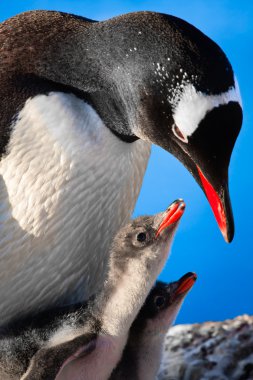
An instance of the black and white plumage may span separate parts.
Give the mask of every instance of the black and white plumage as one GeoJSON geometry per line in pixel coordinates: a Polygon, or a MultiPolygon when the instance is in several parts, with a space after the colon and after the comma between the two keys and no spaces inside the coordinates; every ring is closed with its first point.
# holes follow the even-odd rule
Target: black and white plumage
{"type": "Polygon", "coordinates": [[[171,326],[175,320],[178,313],[187,294],[195,282],[197,277],[195,273],[189,272],[177,281],[168,284],[158,281],[151,291],[137,317],[133,323],[130,330],[127,343],[123,352],[122,357],[116,368],[111,375],[110,380],[155,380],[158,373],[161,362],[165,336],[171,326]]]}
{"type": "Polygon", "coordinates": [[[123,15],[104,22],[96,22],[72,15],[57,12],[38,11],[21,14],[0,24],[0,185],[0,265],[2,274],[0,279],[1,325],[24,314],[67,303],[82,301],[95,293],[103,281],[103,275],[108,257],[108,247],[115,233],[130,217],[138,195],[149,156],[151,142],[157,144],[173,154],[186,166],[206,192],[224,236],[229,242],[233,236],[233,222],[227,187],[227,174],[230,155],[241,126],[242,112],[238,87],[230,64],[221,49],[197,29],[180,19],[163,14],[144,12],[123,15]]]}
{"type": "Polygon", "coordinates": [[[0,378],[7,380],[64,380],[77,380],[81,378],[88,380],[107,380],[120,359],[127,340],[129,330],[155,281],[166,261],[172,240],[180,219],[184,211],[185,205],[183,201],[179,200],[174,202],[166,211],[152,216],[139,217],[120,229],[114,239],[111,249],[107,277],[100,292],[84,305],[75,305],[51,310],[16,321],[2,329],[0,338],[0,378]]]}

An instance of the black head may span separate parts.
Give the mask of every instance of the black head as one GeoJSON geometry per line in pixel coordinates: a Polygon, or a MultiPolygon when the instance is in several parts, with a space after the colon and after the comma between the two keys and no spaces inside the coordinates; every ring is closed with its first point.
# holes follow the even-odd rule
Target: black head
{"type": "Polygon", "coordinates": [[[110,73],[107,79],[110,83],[110,91],[106,94],[108,84],[92,98],[94,106],[112,131],[126,141],[133,141],[137,138],[149,141],[162,147],[173,154],[187,167],[206,194],[225,239],[231,242],[234,232],[233,220],[228,191],[228,167],[234,145],[242,124],[242,111],[239,90],[231,65],[224,53],[216,44],[196,28],[181,19],[163,14],[141,12],[134,14],[129,14],[93,25],[99,32],[104,31],[103,39],[107,40],[103,53],[105,66],[110,68],[110,73]]]}
{"type": "Polygon", "coordinates": [[[162,313],[165,317],[164,322],[166,325],[166,320],[170,323],[172,323],[181,306],[182,302],[191,288],[194,284],[197,278],[196,273],[188,272],[177,281],[169,283],[158,281],[150,292],[141,310],[140,311],[135,324],[141,324],[145,321],[154,319],[159,318],[162,313]]]}

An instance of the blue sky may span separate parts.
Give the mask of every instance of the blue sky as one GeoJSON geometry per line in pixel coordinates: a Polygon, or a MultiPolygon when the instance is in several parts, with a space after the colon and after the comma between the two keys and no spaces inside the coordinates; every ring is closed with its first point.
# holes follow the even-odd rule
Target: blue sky
{"type": "Polygon", "coordinates": [[[244,108],[244,121],[242,130],[235,147],[230,166],[230,190],[235,220],[236,231],[234,241],[229,245],[225,243],[219,231],[205,196],[191,176],[177,160],[166,152],[154,146],[134,215],[152,214],[164,209],[176,198],[181,197],[186,201],[187,208],[176,237],[172,251],[172,255],[160,278],[166,281],[175,280],[187,271],[195,271],[198,275],[198,281],[187,299],[177,320],[178,323],[200,322],[207,320],[220,320],[246,313],[253,314],[253,225],[252,221],[253,213],[253,177],[251,152],[253,139],[253,98],[252,94],[253,82],[252,70],[253,54],[253,2],[249,0],[239,1],[232,0],[206,1],[196,0],[160,1],[142,1],[68,0],[49,0],[27,1],[14,0],[10,2],[0,1],[0,21],[26,10],[39,9],[50,9],[73,13],[98,20],[103,20],[124,13],[142,10],[151,10],[175,15],[193,24],[217,42],[227,54],[233,66],[240,85],[244,108]]]}

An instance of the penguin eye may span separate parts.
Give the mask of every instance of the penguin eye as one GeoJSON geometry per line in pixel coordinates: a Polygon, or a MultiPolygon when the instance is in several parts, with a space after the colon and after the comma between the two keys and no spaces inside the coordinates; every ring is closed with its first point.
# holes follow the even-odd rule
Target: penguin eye
{"type": "Polygon", "coordinates": [[[154,302],[155,306],[159,309],[163,307],[165,303],[165,297],[163,296],[156,296],[154,300],[154,302]]]}
{"type": "Polygon", "coordinates": [[[147,238],[147,236],[145,232],[141,232],[137,234],[137,238],[136,236],[138,242],[145,242],[147,238]]]}
{"type": "Polygon", "coordinates": [[[188,143],[188,139],[187,136],[184,135],[177,125],[174,124],[172,128],[172,130],[174,134],[177,138],[185,143],[188,143]]]}

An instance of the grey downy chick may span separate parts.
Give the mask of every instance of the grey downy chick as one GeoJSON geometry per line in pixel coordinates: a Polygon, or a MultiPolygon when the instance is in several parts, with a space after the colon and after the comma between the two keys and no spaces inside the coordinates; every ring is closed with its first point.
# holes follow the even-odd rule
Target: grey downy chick
{"type": "Polygon", "coordinates": [[[0,379],[43,380],[76,380],[85,378],[87,380],[107,380],[120,359],[128,337],[128,332],[142,305],[167,259],[171,243],[179,221],[186,207],[182,200],[177,200],[164,212],[151,216],[145,216],[137,218],[122,228],[115,237],[111,247],[107,278],[101,291],[85,305],[67,313],[63,311],[55,314],[51,320],[43,317],[33,318],[32,326],[23,321],[20,329],[16,326],[9,326],[10,335],[3,334],[0,344],[0,379]]]}

